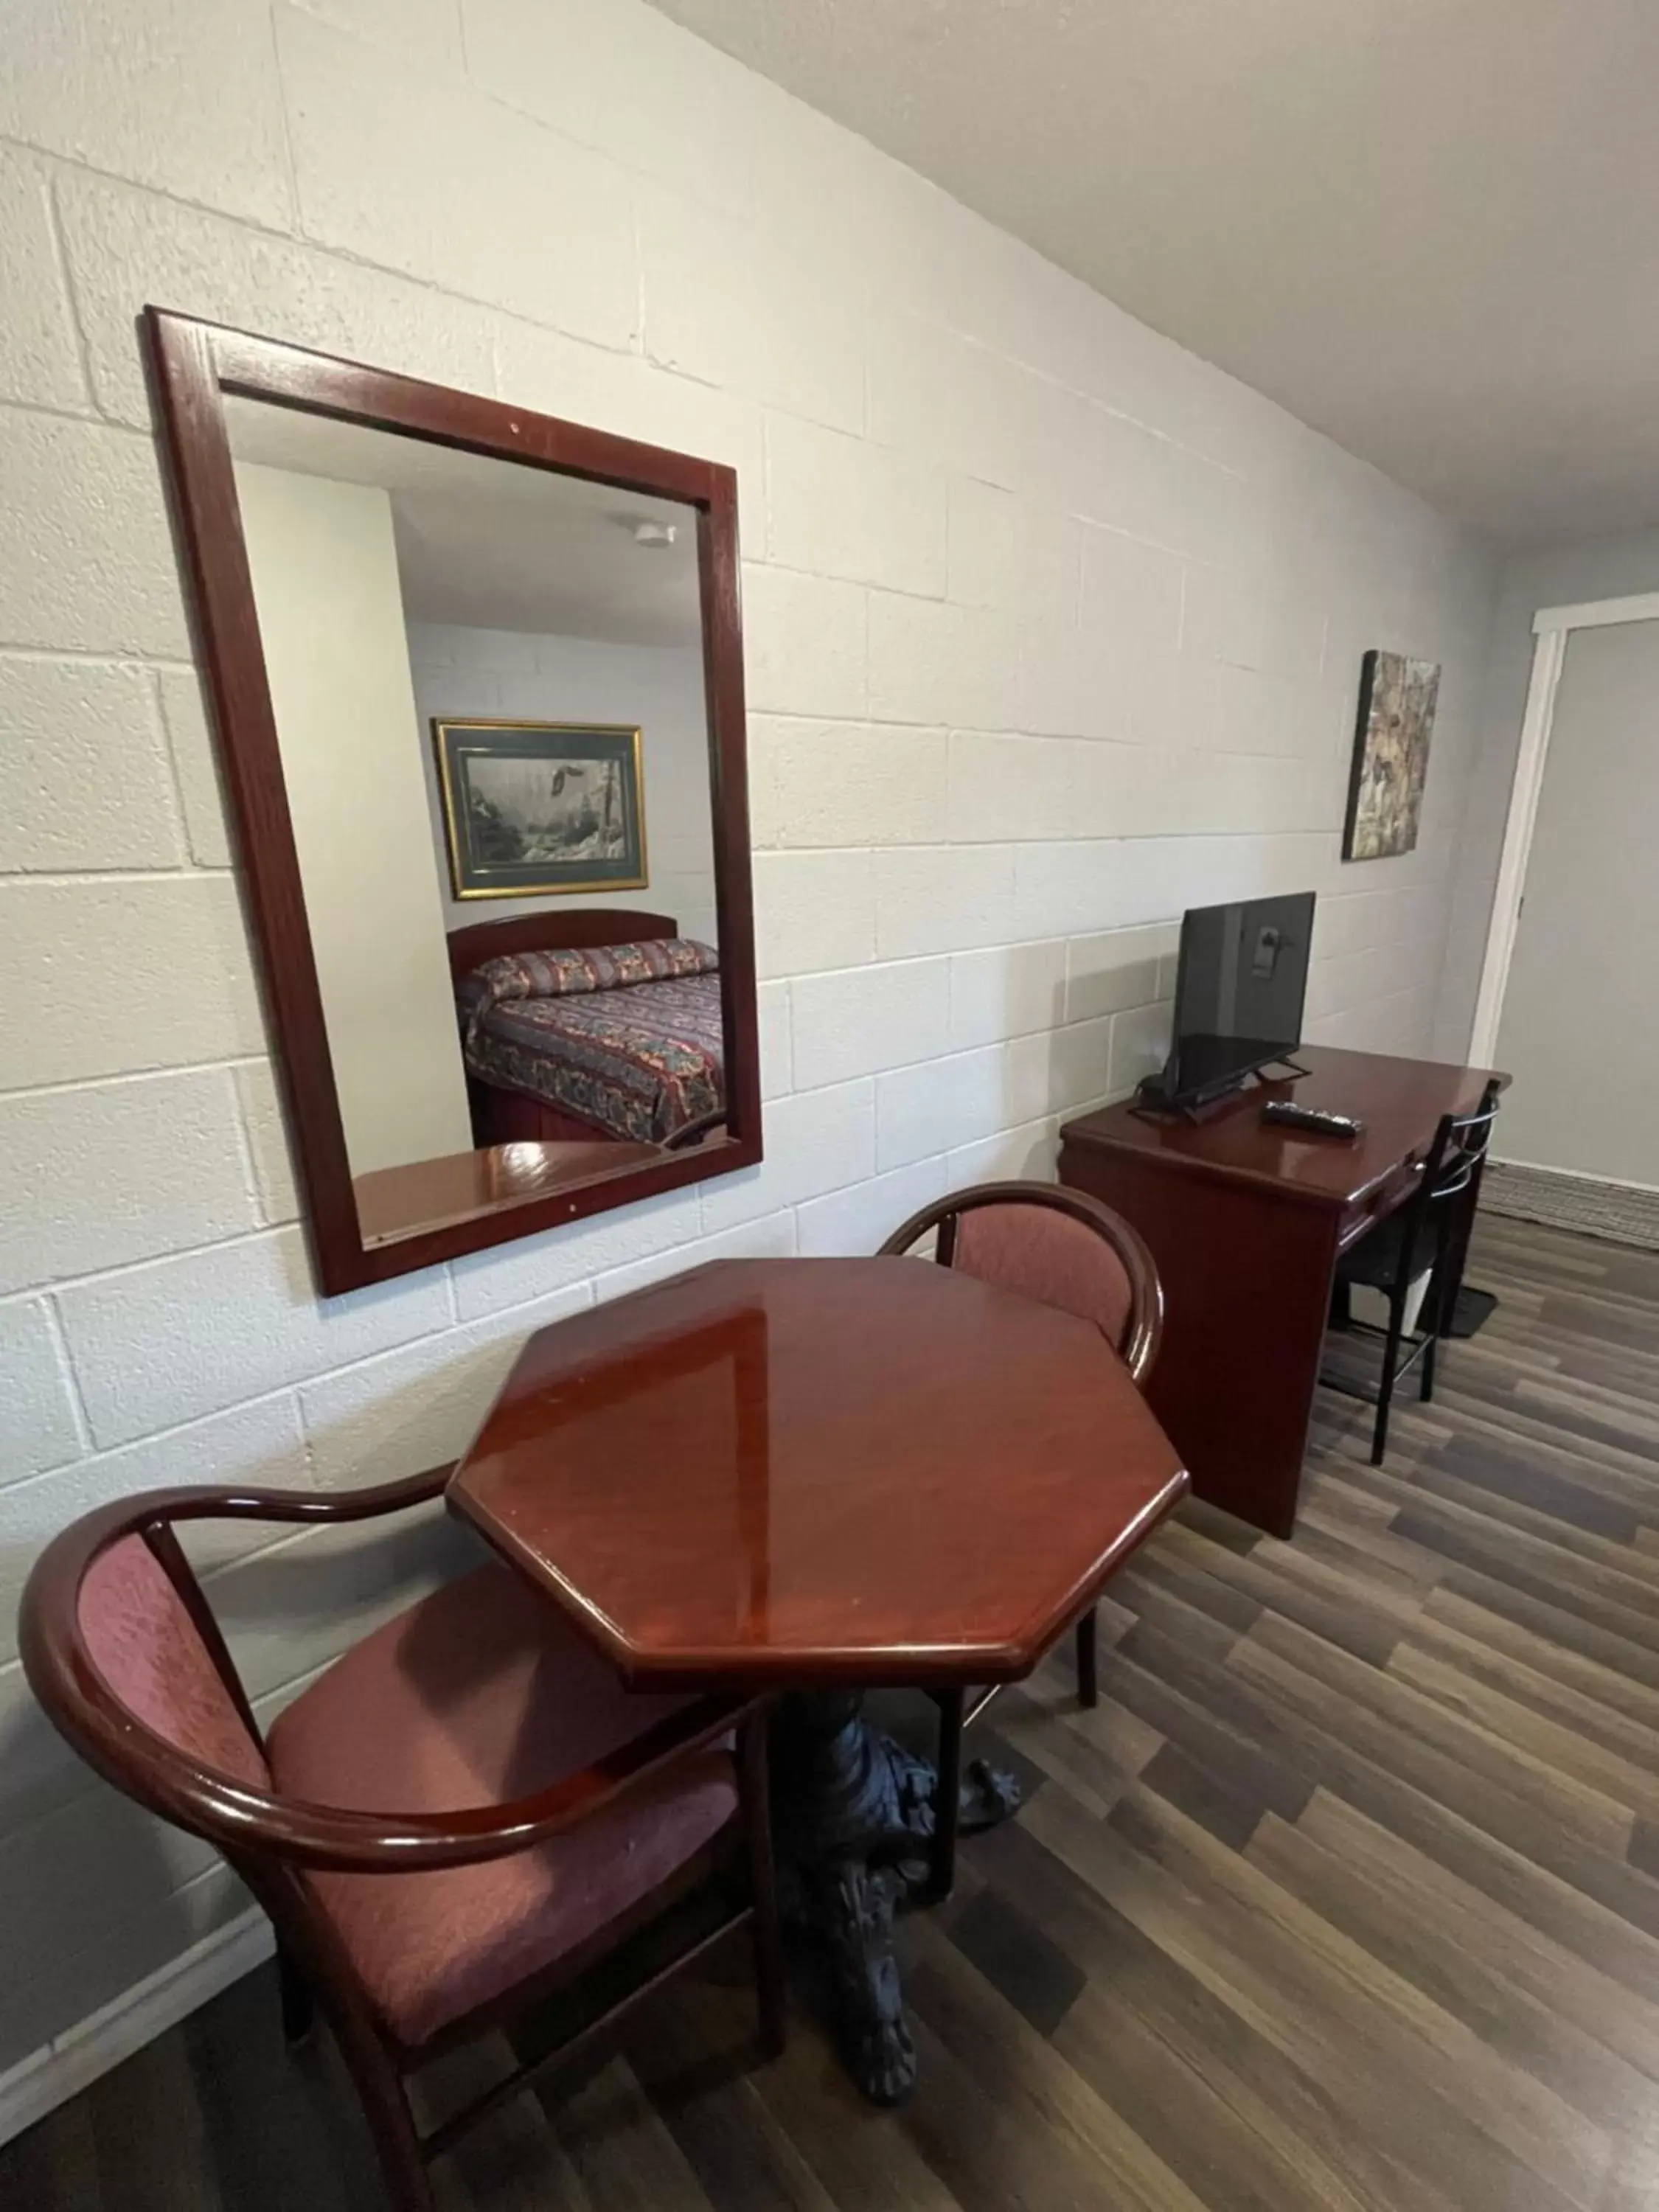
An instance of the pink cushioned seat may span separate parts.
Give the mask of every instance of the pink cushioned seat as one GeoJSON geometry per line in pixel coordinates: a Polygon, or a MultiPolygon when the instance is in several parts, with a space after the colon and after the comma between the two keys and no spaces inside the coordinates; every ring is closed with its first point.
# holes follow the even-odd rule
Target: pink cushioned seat
{"type": "MultiPolygon", "coordinates": [[[[492,1564],[436,1592],[356,1646],[287,1709],[270,1731],[266,1753],[280,1794],[339,1808],[388,1813],[438,1812],[499,1804],[527,1796],[592,1764],[689,1701],[678,1697],[630,1694],[551,1604],[508,1569],[492,1564]]],[[[307,1878],[347,1948],[380,2018],[403,2045],[412,2045],[559,1959],[670,1878],[725,1826],[738,1808],[734,1765],[727,1750],[716,1748],[679,1762],[656,1783],[641,1784],[540,1848],[482,1865],[410,1875],[314,1873],[307,1878]]]]}
{"type": "Polygon", "coordinates": [[[958,1217],[951,1263],[955,1270],[1093,1321],[1114,1347],[1120,1342],[1132,1309],[1133,1294],[1127,1273],[1114,1249],[1097,1231],[1060,1212],[1042,1205],[1005,1202],[965,1209],[958,1217]]]}

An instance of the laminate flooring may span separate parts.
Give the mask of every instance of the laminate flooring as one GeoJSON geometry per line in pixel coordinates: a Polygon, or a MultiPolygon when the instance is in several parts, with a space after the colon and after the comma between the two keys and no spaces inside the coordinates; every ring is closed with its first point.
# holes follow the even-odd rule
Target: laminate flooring
{"type": "MultiPolygon", "coordinates": [[[[1368,1407],[1322,1395],[1298,1534],[1284,1545],[1191,1504],[1115,1583],[1103,1607],[1101,1706],[1077,1711],[1066,1650],[988,1712],[973,1746],[1018,1768],[1030,1793],[1018,1820],[966,1845],[953,1899],[903,1923],[902,1949],[923,2071],[913,2102],[895,2114],[863,2107],[807,2016],[778,2063],[751,2064],[744,1959],[738,1953],[652,1999],[616,2044],[574,2078],[521,2098],[436,2171],[445,2212],[989,2212],[1096,2206],[1115,2212],[1630,2212],[1659,2203],[1659,1255],[1492,1218],[1480,1226],[1471,1276],[1503,1299],[1483,1334],[1445,1351],[1435,1405],[1401,1401],[1386,1467],[1367,1466],[1368,1407]]],[[[296,2064],[283,2052],[270,1970],[247,1978],[0,2154],[0,2203],[29,2212],[374,2212],[379,2188],[361,2129],[326,2050],[296,2064]]]]}

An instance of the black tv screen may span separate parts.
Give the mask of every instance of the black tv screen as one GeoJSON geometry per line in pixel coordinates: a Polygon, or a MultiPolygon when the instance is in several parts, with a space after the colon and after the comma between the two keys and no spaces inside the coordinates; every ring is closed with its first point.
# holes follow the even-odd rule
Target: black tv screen
{"type": "Polygon", "coordinates": [[[1184,917],[1180,948],[1172,1048],[1161,1090],[1170,1103],[1195,1102],[1231,1089],[1253,1071],[1294,1050],[1300,1042],[1315,903],[1312,892],[1189,909],[1184,917]]]}

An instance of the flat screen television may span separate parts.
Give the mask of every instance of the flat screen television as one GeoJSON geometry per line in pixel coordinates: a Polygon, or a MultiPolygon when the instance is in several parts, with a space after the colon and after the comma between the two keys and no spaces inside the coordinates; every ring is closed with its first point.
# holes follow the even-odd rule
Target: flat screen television
{"type": "Polygon", "coordinates": [[[1316,896],[1309,892],[1189,909],[1185,915],[1181,938],[1171,1053],[1161,1078],[1152,1078],[1145,1092],[1152,1102],[1174,1107],[1198,1105],[1237,1088],[1252,1073],[1295,1050],[1300,1043],[1316,896]]]}

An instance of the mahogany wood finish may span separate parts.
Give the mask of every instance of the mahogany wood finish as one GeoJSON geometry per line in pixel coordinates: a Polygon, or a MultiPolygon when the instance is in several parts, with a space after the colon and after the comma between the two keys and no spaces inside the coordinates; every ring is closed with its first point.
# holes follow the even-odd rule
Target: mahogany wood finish
{"type": "Polygon", "coordinates": [[[1493,1072],[1320,1047],[1302,1048],[1305,1079],[1263,1083],[1191,1118],[1145,1119],[1123,1103],[1076,1120],[1061,1129],[1060,1179],[1119,1211],[1146,1238],[1168,1296],[1168,1325],[1148,1401],[1186,1460],[1198,1495],[1273,1534],[1291,1534],[1338,1255],[1413,1193],[1443,1115],[1475,1111],[1493,1072]],[[1350,1143],[1262,1123],[1261,1106],[1275,1095],[1358,1116],[1366,1126],[1350,1143]]]}
{"type": "MultiPolygon", "coordinates": [[[[963,1214],[1002,1204],[1042,1207],[1078,1223],[1108,1245],[1123,1269],[1130,1293],[1122,1327],[1114,1347],[1136,1385],[1143,1384],[1158,1355],[1164,1320],[1162,1287],[1151,1254],[1136,1230],[1098,1200],[1060,1185],[1010,1180],[969,1188],[946,1195],[918,1210],[881,1247],[881,1257],[907,1255],[928,1233],[935,1236],[934,1259],[948,1267],[956,1260],[957,1228],[963,1214]]],[[[962,1736],[969,1720],[977,1718],[995,1698],[998,1686],[987,1686],[969,1712],[961,1687],[938,1692],[939,1785],[931,1859],[933,1893],[946,1897],[953,1883],[961,1798],[962,1736]]],[[[1087,1711],[1098,1705],[1097,1605],[1092,1598],[1076,1623],[1075,1638],[1079,1704],[1087,1711]]]]}
{"type": "Polygon", "coordinates": [[[1115,1354],[1089,1322],[945,1269],[876,1259],[719,1262],[572,1317],[532,1337],[448,1487],[451,1507],[558,1599],[627,1679],[645,1686],[908,1685],[1018,1680],[1187,1486],[1181,1462],[1115,1354]]]}
{"type": "Polygon", "coordinates": [[[356,1210],[366,1247],[428,1231],[506,1209],[517,1208],[590,1177],[635,1169],[660,1157],[659,1146],[620,1139],[591,1132],[582,1137],[532,1140],[517,1139],[367,1174],[356,1178],[356,1210]]]}
{"type": "Polygon", "coordinates": [[[80,1589],[96,1559],[125,1537],[141,1535],[168,1576],[253,1741],[263,1740],[222,1633],[174,1532],[179,1522],[210,1519],[337,1524],[380,1517],[439,1495],[452,1474],[445,1466],[406,1480],[341,1495],[186,1488],[144,1492],[94,1510],[58,1534],[38,1560],[23,1593],[19,1641],[28,1683],[56,1728],[103,1778],[151,1810],[218,1847],[271,1918],[278,1940],[285,2032],[304,2033],[313,1994],[326,2013],[372,2128],[391,2198],[400,2212],[434,2212],[426,2166],[537,2074],[569,2057],[659,1983],[734,1928],[752,1923],[762,2041],[769,2052],[781,2048],[785,2006],[770,1845],[765,1699],[711,1694],[684,1707],[595,1765],[517,1802],[430,1814],[369,1813],[291,1800],[204,1767],[143,1725],[108,1686],[88,1649],[80,1614],[80,1589]],[[732,1826],[676,1875],[554,1966],[448,2024],[420,2045],[403,2044],[380,2020],[349,1956],[302,1876],[303,1869],[386,1873],[460,1867],[514,1856],[546,1841],[733,1731],[738,1735],[738,1814],[732,1826]],[[506,2023],[573,1983],[734,1858],[747,1864],[742,1894],[714,1927],[602,2010],[574,2037],[519,2069],[422,2137],[410,2110],[404,2080],[436,2055],[506,2023]]]}
{"type": "Polygon", "coordinates": [[[956,1832],[1002,1820],[1018,1801],[1012,1778],[976,1765],[966,1806],[957,1805],[954,1737],[945,1744],[943,1798],[934,1769],[869,1726],[861,1711],[865,1685],[927,1686],[959,1714],[963,1685],[1022,1678],[1186,1490],[1186,1474],[1120,1360],[1092,1322],[945,1268],[878,1259],[719,1262],[579,1316],[532,1337],[449,1487],[451,1506],[554,1597],[629,1679],[648,1686],[789,1687],[775,1722],[780,1839],[798,1915],[821,1947],[848,2067],[866,2097],[890,2105],[908,2094],[918,2067],[892,1949],[892,1915],[907,1897],[948,1885],[956,1832]]]}
{"type": "Polygon", "coordinates": [[[470,925],[448,932],[447,940],[452,980],[458,983],[489,958],[526,951],[591,948],[672,938],[679,934],[675,918],[635,909],[578,908],[562,911],[551,902],[544,911],[470,925]]]}
{"type": "Polygon", "coordinates": [[[201,661],[226,772],[307,1210],[309,1237],[322,1290],[338,1293],[757,1162],[762,1150],[735,477],[728,468],[491,400],[150,307],[144,319],[162,445],[169,463],[181,557],[191,587],[201,661]],[[730,1142],[660,1155],[623,1173],[386,1242],[368,1243],[357,1216],[234,483],[224,401],[233,393],[687,503],[696,508],[730,1142]]]}
{"type": "MultiPolygon", "coordinates": [[[[575,1145],[605,1148],[603,1158],[597,1156],[586,1174],[603,1173],[628,1155],[617,1149],[636,1141],[620,1139],[593,1122],[560,1109],[529,1094],[483,1082],[468,1069],[465,1076],[470,1121],[476,1144],[481,1151],[528,1146],[563,1146],[575,1145]]],[[[660,1158],[662,1146],[645,1141],[642,1146],[647,1158],[660,1158]]],[[[362,1180],[358,1178],[360,1212],[362,1180]]]]}

